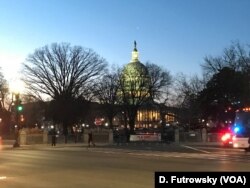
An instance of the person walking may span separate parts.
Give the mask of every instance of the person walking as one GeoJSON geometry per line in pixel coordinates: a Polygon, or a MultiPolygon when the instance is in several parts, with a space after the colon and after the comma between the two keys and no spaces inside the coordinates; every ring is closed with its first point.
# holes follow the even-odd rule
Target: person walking
{"type": "Polygon", "coordinates": [[[93,140],[93,134],[91,130],[88,134],[88,147],[90,147],[91,143],[95,148],[95,144],[93,140]]]}
{"type": "Polygon", "coordinates": [[[52,139],[52,146],[56,146],[56,132],[55,128],[53,128],[51,133],[52,139]]]}

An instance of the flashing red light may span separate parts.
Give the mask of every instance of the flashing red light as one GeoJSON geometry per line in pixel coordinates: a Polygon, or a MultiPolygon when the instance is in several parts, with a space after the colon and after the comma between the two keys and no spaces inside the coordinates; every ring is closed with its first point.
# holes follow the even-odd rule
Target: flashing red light
{"type": "Polygon", "coordinates": [[[231,138],[231,134],[229,133],[225,133],[221,138],[222,141],[224,142],[231,138]]]}
{"type": "Polygon", "coordinates": [[[221,141],[224,143],[222,144],[227,146],[232,144],[233,143],[234,135],[232,132],[224,132],[224,133],[221,138],[221,141]]]}

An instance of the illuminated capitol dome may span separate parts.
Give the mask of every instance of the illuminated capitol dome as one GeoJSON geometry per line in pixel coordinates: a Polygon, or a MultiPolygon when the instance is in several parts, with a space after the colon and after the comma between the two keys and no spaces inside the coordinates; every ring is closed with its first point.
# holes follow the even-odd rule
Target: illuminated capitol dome
{"type": "Polygon", "coordinates": [[[136,46],[136,40],[134,43],[134,48],[132,52],[132,57],[130,62],[126,65],[125,66],[122,73],[123,78],[126,90],[131,93],[133,90],[133,92],[137,92],[138,98],[140,95],[140,97],[145,94],[148,96],[149,95],[145,93],[148,93],[149,88],[150,78],[146,66],[142,64],[139,60],[139,53],[136,46]]]}
{"type": "Polygon", "coordinates": [[[131,60],[124,68],[122,74],[125,91],[127,96],[131,96],[129,102],[131,105],[135,105],[135,106],[139,105],[140,107],[137,111],[136,119],[135,124],[135,128],[150,128],[157,127],[159,126],[160,118],[159,110],[150,96],[150,78],[148,70],[146,66],[139,61],[139,53],[137,49],[136,42],[134,42],[134,48],[132,52],[132,56],[131,60]]]}
{"type": "MultiPolygon", "coordinates": [[[[137,49],[137,45],[134,41],[134,47],[132,52],[132,56],[130,62],[126,64],[123,68],[121,76],[120,87],[117,94],[120,101],[121,100],[123,104],[122,105],[123,110],[116,114],[115,118],[113,118],[112,124],[117,127],[121,126],[122,127],[129,126],[129,118],[126,114],[133,114],[136,109],[134,129],[138,130],[143,129],[157,129],[161,127],[161,122],[167,122],[167,123],[175,121],[174,117],[171,112],[166,109],[160,113],[160,109],[164,109],[160,105],[154,101],[150,94],[151,85],[150,80],[151,82],[150,72],[144,64],[140,62],[139,57],[139,53],[137,49]]],[[[108,117],[103,117],[104,119],[108,117]]]]}
{"type": "Polygon", "coordinates": [[[149,77],[147,69],[139,60],[139,53],[136,47],[136,40],[134,43],[134,50],[132,52],[132,56],[131,60],[125,67],[123,71],[123,73],[131,78],[135,78],[142,77],[147,78],[149,77]]]}

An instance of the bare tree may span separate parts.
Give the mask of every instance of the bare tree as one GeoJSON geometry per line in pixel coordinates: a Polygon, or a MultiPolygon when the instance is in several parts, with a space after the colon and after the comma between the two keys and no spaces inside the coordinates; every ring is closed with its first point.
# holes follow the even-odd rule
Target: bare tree
{"type": "Polygon", "coordinates": [[[169,71],[165,70],[157,65],[149,62],[147,62],[146,65],[149,74],[150,82],[150,91],[152,99],[153,102],[153,100],[157,102],[160,113],[160,114],[162,125],[165,125],[165,116],[167,113],[167,109],[170,104],[169,103],[171,93],[171,89],[170,87],[172,83],[172,77],[169,71]]]}
{"type": "Polygon", "coordinates": [[[132,133],[134,130],[135,123],[137,112],[140,106],[149,99],[150,99],[150,80],[147,69],[144,65],[137,63],[139,64],[133,63],[129,63],[123,70],[120,75],[119,84],[119,89],[118,94],[120,103],[122,106],[124,110],[123,115],[124,113],[125,126],[127,123],[127,119],[130,129],[132,133]]]}
{"type": "Polygon", "coordinates": [[[1,67],[0,70],[0,135],[3,135],[10,131],[11,115],[11,109],[12,105],[11,104],[13,101],[10,100],[9,95],[9,89],[7,81],[4,77],[4,76],[1,71],[1,67]]]}
{"type": "Polygon", "coordinates": [[[165,104],[168,99],[169,94],[170,90],[170,87],[172,83],[172,77],[169,71],[165,70],[157,65],[149,62],[146,63],[146,68],[147,68],[150,80],[150,87],[151,97],[155,100],[161,103],[164,101],[165,104]]]}
{"type": "Polygon", "coordinates": [[[250,51],[249,46],[245,46],[239,43],[239,41],[235,41],[237,42],[232,42],[231,46],[227,48],[224,49],[223,54],[217,57],[207,56],[204,59],[205,62],[200,66],[203,68],[204,76],[208,76],[210,78],[215,74],[219,73],[224,67],[228,67],[236,71],[240,71],[245,72],[250,75],[250,51]]]}
{"type": "Polygon", "coordinates": [[[103,76],[103,78],[96,84],[95,91],[96,97],[99,102],[104,105],[103,106],[104,114],[105,114],[109,121],[109,125],[112,130],[113,128],[113,119],[117,113],[118,111],[117,105],[117,101],[118,83],[118,76],[117,72],[112,72],[114,73],[109,73],[103,76]]]}
{"type": "Polygon", "coordinates": [[[175,106],[182,110],[178,112],[178,117],[180,122],[187,123],[192,123],[192,121],[196,121],[197,120],[198,112],[197,100],[199,93],[199,92],[203,90],[205,86],[205,82],[200,78],[196,75],[189,77],[181,73],[181,74],[176,75],[175,84],[175,106]]]}
{"type": "Polygon", "coordinates": [[[73,96],[75,97],[84,95],[89,86],[96,79],[102,74],[105,69],[106,65],[106,61],[98,55],[91,49],[86,49],[80,46],[71,46],[67,43],[63,43],[59,44],[55,43],[50,46],[45,46],[37,50],[27,58],[27,61],[23,64],[24,66],[23,74],[24,74],[23,80],[26,84],[27,88],[32,94],[40,97],[42,94],[50,96],[52,99],[56,99],[62,96],[73,96]]]}
{"type": "Polygon", "coordinates": [[[193,77],[188,77],[185,75],[181,73],[181,74],[176,75],[175,84],[175,88],[176,94],[175,92],[176,98],[176,102],[177,100],[176,106],[184,107],[185,108],[189,108],[191,104],[190,97],[193,96],[197,96],[199,92],[203,90],[205,86],[205,82],[196,75],[192,76],[193,77]]]}
{"type": "Polygon", "coordinates": [[[1,71],[0,73],[0,109],[2,110],[6,110],[6,108],[5,103],[6,105],[6,100],[9,90],[7,82],[2,73],[1,71]]]}
{"type": "MultiPolygon", "coordinates": [[[[228,48],[225,48],[222,54],[216,57],[205,57],[205,61],[202,65],[203,70],[204,74],[204,78],[206,79],[207,85],[206,89],[202,92],[205,97],[204,101],[208,101],[208,98],[212,98],[210,93],[206,94],[209,91],[213,91],[213,95],[217,97],[217,99],[213,98],[214,102],[213,101],[214,106],[219,106],[219,103],[224,109],[224,105],[221,99],[223,99],[226,101],[231,101],[231,103],[235,105],[233,106],[239,108],[239,105],[245,105],[249,103],[248,97],[246,97],[248,93],[248,89],[250,85],[250,46],[241,44],[237,41],[231,44],[228,48]],[[219,92],[226,96],[219,99],[219,92]],[[246,91],[242,93],[242,90],[246,91]],[[234,99],[228,99],[232,97],[234,99]],[[236,82],[236,84],[232,83],[236,82]]],[[[213,109],[209,114],[216,113],[212,116],[217,116],[218,113],[213,109]]],[[[208,110],[208,105],[206,105],[208,110]]],[[[221,111],[223,112],[223,108],[221,111]]]]}
{"type": "Polygon", "coordinates": [[[54,44],[37,49],[33,54],[29,55],[26,61],[23,65],[23,80],[26,85],[28,90],[28,94],[35,96],[42,99],[44,95],[48,96],[52,99],[54,107],[54,111],[58,114],[53,116],[57,121],[62,123],[66,136],[67,134],[67,127],[74,118],[73,112],[76,112],[73,104],[79,104],[77,101],[83,102],[85,95],[89,96],[90,87],[94,85],[94,80],[99,78],[105,70],[107,64],[105,60],[92,50],[78,46],[72,46],[67,43],[63,43],[59,44],[55,43],[54,44]]]}

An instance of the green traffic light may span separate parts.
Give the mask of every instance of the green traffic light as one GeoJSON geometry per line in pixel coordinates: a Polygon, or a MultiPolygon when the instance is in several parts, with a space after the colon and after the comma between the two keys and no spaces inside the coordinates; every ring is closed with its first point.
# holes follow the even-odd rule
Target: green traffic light
{"type": "Polygon", "coordinates": [[[18,111],[22,111],[23,110],[23,106],[18,106],[17,109],[18,111]]]}

